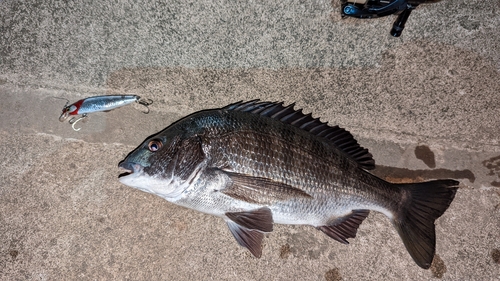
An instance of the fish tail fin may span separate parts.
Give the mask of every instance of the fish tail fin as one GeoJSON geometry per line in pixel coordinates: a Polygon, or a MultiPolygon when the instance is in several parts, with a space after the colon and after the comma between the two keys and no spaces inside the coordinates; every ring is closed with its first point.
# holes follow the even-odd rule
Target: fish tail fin
{"type": "Polygon", "coordinates": [[[404,184],[400,184],[396,185],[402,190],[402,201],[397,210],[394,214],[393,223],[403,241],[404,245],[411,256],[418,265],[427,270],[431,265],[435,252],[435,220],[441,216],[449,206],[453,200],[458,187],[459,182],[454,180],[436,180],[422,183],[404,184]]]}

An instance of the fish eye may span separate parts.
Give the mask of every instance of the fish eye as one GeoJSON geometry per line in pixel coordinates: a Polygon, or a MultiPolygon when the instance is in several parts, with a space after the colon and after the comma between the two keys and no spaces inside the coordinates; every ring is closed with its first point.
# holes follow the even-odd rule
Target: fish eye
{"type": "Polygon", "coordinates": [[[151,140],[148,144],[148,148],[151,152],[155,152],[159,150],[162,146],[163,145],[161,141],[157,140],[151,140]]]}

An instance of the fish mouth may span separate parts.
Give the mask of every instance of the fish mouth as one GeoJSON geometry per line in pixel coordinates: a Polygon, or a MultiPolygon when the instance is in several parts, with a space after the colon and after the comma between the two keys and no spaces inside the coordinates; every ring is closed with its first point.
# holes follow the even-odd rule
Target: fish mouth
{"type": "Polygon", "coordinates": [[[137,173],[141,171],[143,167],[139,164],[133,162],[129,162],[123,161],[119,163],[118,167],[122,169],[124,172],[120,174],[119,175],[118,177],[120,178],[132,175],[132,174],[137,173]]]}

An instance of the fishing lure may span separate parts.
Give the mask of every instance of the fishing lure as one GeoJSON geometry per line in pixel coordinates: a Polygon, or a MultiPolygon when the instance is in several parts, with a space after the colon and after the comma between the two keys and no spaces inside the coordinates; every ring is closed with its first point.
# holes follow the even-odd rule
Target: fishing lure
{"type": "Polygon", "coordinates": [[[62,113],[59,118],[59,121],[63,122],[71,115],[82,115],[78,118],[75,116],[68,121],[72,126],[73,130],[78,131],[82,128],[75,128],[76,123],[88,117],[89,113],[108,111],[130,104],[136,102],[146,107],[148,110],[142,113],[149,114],[149,106],[154,102],[149,99],[144,99],[136,95],[106,95],[104,96],[96,96],[83,99],[69,105],[69,100],[63,108],[62,113]]]}

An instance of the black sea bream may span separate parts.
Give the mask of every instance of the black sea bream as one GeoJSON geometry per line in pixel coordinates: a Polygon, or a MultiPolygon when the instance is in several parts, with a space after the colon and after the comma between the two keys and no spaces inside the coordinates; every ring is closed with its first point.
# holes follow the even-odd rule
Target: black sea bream
{"type": "Polygon", "coordinates": [[[149,138],[125,158],[118,166],[128,170],[118,178],[124,184],[159,196],[178,205],[223,218],[239,244],[249,249],[254,256],[261,257],[261,243],[265,233],[273,231],[273,224],[301,224],[312,225],[337,241],[348,244],[347,239],[355,237],[358,228],[371,210],[383,213],[390,219],[401,237],[408,251],[417,264],[423,268],[429,268],[435,252],[435,220],[443,214],[453,200],[459,183],[454,180],[440,180],[411,184],[391,184],[367,172],[376,166],[369,151],[361,147],[349,132],[337,126],[331,126],[293,109],[293,105],[285,106],[281,103],[251,101],[232,104],[220,109],[206,110],[192,114],[176,122],[157,134],[149,138]]]}

